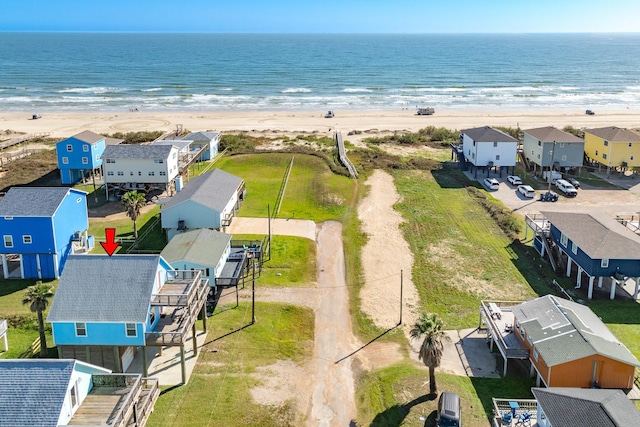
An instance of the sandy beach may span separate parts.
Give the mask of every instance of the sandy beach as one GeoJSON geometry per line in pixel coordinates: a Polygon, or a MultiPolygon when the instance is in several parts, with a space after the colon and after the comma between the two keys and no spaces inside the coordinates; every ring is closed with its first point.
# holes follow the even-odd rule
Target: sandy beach
{"type": "Polygon", "coordinates": [[[640,114],[634,110],[598,110],[594,116],[586,115],[584,111],[564,110],[437,110],[432,116],[418,116],[413,109],[403,110],[393,110],[335,111],[335,118],[324,118],[325,111],[285,111],[184,112],[44,112],[39,120],[31,120],[32,113],[0,113],[0,132],[6,134],[10,131],[20,133],[33,133],[48,132],[53,137],[63,138],[88,130],[105,135],[118,132],[166,130],[175,130],[177,125],[192,131],[210,130],[222,132],[244,131],[252,133],[314,133],[325,134],[337,129],[346,134],[352,131],[359,131],[371,134],[399,131],[414,131],[431,125],[457,130],[488,125],[495,126],[519,127],[525,129],[547,126],[564,127],[568,125],[578,128],[592,128],[608,126],[616,126],[624,128],[640,128],[640,114]]]}

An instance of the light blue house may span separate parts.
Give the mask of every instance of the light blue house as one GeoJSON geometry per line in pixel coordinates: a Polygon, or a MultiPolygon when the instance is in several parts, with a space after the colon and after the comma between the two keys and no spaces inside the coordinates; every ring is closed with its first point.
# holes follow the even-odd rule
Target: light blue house
{"type": "Polygon", "coordinates": [[[106,145],[106,137],[90,131],[83,131],[83,132],[61,141],[56,144],[58,167],[60,171],[61,181],[62,185],[72,185],[89,176],[98,172],[102,165],[102,161],[101,156],[105,149],[106,145]]]}
{"type": "Polygon", "coordinates": [[[172,239],[176,234],[192,229],[208,228],[218,230],[230,225],[232,219],[244,198],[245,192],[245,184],[242,179],[220,169],[216,169],[211,172],[200,175],[190,180],[183,189],[170,198],[161,201],[161,221],[162,227],[167,233],[168,240],[172,239]]]}
{"type": "Polygon", "coordinates": [[[175,268],[185,270],[200,269],[203,273],[203,277],[208,279],[210,286],[214,286],[216,278],[220,277],[226,262],[231,252],[231,235],[208,229],[197,229],[178,234],[165,246],[160,255],[165,259],[175,268]]]}
{"type": "Polygon", "coordinates": [[[88,217],[86,192],[66,187],[12,187],[0,202],[0,233],[2,240],[0,247],[3,277],[41,279],[58,278],[62,272],[69,254],[88,252],[93,246],[93,236],[88,236],[88,217]]]}
{"type": "Polygon", "coordinates": [[[204,131],[200,132],[193,132],[183,137],[183,139],[192,141],[190,149],[194,151],[199,151],[205,148],[205,149],[199,159],[205,161],[212,159],[218,154],[220,141],[220,135],[218,132],[204,131]]]}
{"type": "Polygon", "coordinates": [[[26,426],[53,427],[71,425],[95,426],[99,425],[122,426],[132,425],[144,426],[159,394],[157,381],[143,378],[139,375],[112,374],[110,370],[76,360],[34,359],[0,360],[0,426],[26,426]]]}
{"type": "MultiPolygon", "coordinates": [[[[195,323],[201,310],[204,314],[207,293],[209,289],[208,281],[203,278],[200,270],[189,271],[175,270],[159,255],[85,255],[69,257],[66,268],[60,279],[47,319],[52,325],[53,338],[61,358],[73,358],[106,367],[117,372],[126,372],[138,350],[146,360],[145,346],[179,346],[184,353],[184,343],[190,336],[195,340],[195,323]]],[[[148,365],[144,359],[145,376],[148,365]]]]}

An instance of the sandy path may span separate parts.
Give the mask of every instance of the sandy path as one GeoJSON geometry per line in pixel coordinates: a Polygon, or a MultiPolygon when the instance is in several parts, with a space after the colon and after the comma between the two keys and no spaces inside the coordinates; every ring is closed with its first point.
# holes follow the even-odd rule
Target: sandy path
{"type": "Polygon", "coordinates": [[[338,222],[330,221],[320,224],[317,240],[318,247],[331,250],[318,250],[318,287],[320,294],[315,320],[315,335],[314,358],[312,364],[312,373],[314,381],[311,412],[308,425],[327,426],[348,426],[356,415],[354,378],[352,368],[352,358],[340,360],[350,354],[358,346],[352,334],[352,330],[345,277],[345,266],[342,242],[342,225],[338,222]]]}
{"type": "Polygon", "coordinates": [[[419,298],[416,288],[411,279],[413,263],[413,256],[407,243],[402,235],[400,226],[403,221],[402,217],[392,206],[401,198],[396,190],[392,176],[380,170],[376,170],[365,183],[370,186],[370,192],[357,209],[363,232],[369,237],[362,251],[362,264],[365,282],[360,294],[362,311],[366,313],[378,327],[389,328],[397,325],[399,320],[400,282],[400,270],[403,270],[403,325],[412,325],[418,316],[417,309],[419,298]]]}

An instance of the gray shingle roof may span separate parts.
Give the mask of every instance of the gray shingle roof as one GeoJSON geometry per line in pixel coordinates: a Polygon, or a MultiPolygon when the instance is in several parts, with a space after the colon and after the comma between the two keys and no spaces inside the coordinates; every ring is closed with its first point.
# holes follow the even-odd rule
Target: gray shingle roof
{"type": "Polygon", "coordinates": [[[499,130],[492,128],[488,126],[482,127],[463,130],[462,133],[465,134],[475,141],[478,142],[516,142],[518,141],[505,133],[499,130]]]}
{"type": "Polygon", "coordinates": [[[585,130],[585,132],[611,142],[640,142],[640,134],[627,129],[626,129],[613,126],[609,127],[605,127],[601,128],[589,129],[585,130]]]}
{"type": "Polygon", "coordinates": [[[215,139],[219,136],[219,132],[204,131],[200,131],[202,132],[193,132],[185,136],[183,139],[188,140],[190,140],[198,142],[207,141],[207,142],[211,141],[215,139]]]}
{"type": "Polygon", "coordinates": [[[572,241],[592,259],[640,259],[640,236],[628,230],[624,226],[605,214],[592,213],[592,214],[544,211],[540,213],[572,241]]]}
{"type": "Polygon", "coordinates": [[[107,145],[101,157],[103,159],[166,159],[168,158],[173,147],[173,145],[142,145],[120,144],[118,145],[107,145]]]}
{"type": "Polygon", "coordinates": [[[65,187],[12,187],[0,202],[0,216],[31,217],[52,217],[69,192],[75,192],[79,195],[87,195],[83,191],[72,189],[65,187]]]}
{"type": "Polygon", "coordinates": [[[584,142],[584,140],[570,133],[563,131],[551,126],[537,128],[525,130],[523,132],[535,138],[540,141],[545,142],[552,142],[575,143],[580,143],[584,142]]]}
{"type": "Polygon", "coordinates": [[[192,144],[193,140],[187,140],[183,139],[179,140],[167,139],[169,140],[159,140],[154,142],[153,145],[173,145],[177,147],[177,148],[181,150],[187,147],[192,144]]]}
{"type": "Polygon", "coordinates": [[[74,360],[0,360],[0,427],[37,426],[42,427],[56,427],[59,418],[75,362],[74,360]]]}
{"type": "Polygon", "coordinates": [[[160,257],[156,255],[115,255],[111,257],[104,255],[70,255],[67,261],[56,292],[47,318],[47,322],[117,322],[144,323],[148,315],[152,292],[160,257]]]}
{"type": "Polygon", "coordinates": [[[164,203],[163,209],[167,209],[180,203],[186,200],[191,200],[204,206],[209,207],[219,212],[223,210],[239,187],[242,184],[243,180],[220,169],[216,169],[211,172],[200,175],[194,178],[188,182],[184,189],[177,193],[164,203]]]}
{"type": "Polygon", "coordinates": [[[179,234],[173,237],[162,251],[161,256],[170,263],[181,261],[186,261],[202,265],[207,265],[216,266],[223,254],[231,239],[231,235],[208,229],[198,229],[179,234]]]}
{"type": "Polygon", "coordinates": [[[634,405],[621,390],[598,389],[562,388],[532,388],[533,394],[552,425],[566,427],[619,427],[640,426],[640,414],[634,405]]]}
{"type": "Polygon", "coordinates": [[[519,304],[513,307],[514,316],[532,340],[536,348],[548,366],[553,366],[597,354],[631,365],[640,366],[640,362],[632,354],[610,331],[604,324],[588,307],[563,299],[548,295],[519,304]]]}
{"type": "Polygon", "coordinates": [[[84,142],[89,143],[91,144],[99,141],[105,139],[105,138],[106,137],[88,130],[87,130],[73,136],[73,138],[80,140],[84,142]]]}

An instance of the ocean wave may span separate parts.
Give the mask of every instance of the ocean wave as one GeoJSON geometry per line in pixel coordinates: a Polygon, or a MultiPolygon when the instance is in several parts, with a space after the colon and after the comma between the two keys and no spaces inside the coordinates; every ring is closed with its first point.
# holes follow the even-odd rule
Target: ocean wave
{"type": "Polygon", "coordinates": [[[139,91],[144,92],[156,92],[161,91],[164,89],[160,87],[157,87],[155,88],[142,89],[139,91]]]}
{"type": "Polygon", "coordinates": [[[120,92],[128,90],[124,88],[110,87],[90,87],[88,88],[68,88],[62,89],[57,91],[57,93],[91,93],[96,94],[111,93],[115,93],[120,92]]]}
{"type": "Polygon", "coordinates": [[[342,91],[342,92],[347,93],[371,93],[375,91],[373,89],[363,88],[344,88],[342,91]]]}
{"type": "Polygon", "coordinates": [[[301,87],[299,88],[287,88],[281,91],[280,93],[308,93],[312,92],[312,90],[307,88],[303,88],[301,87]]]}

